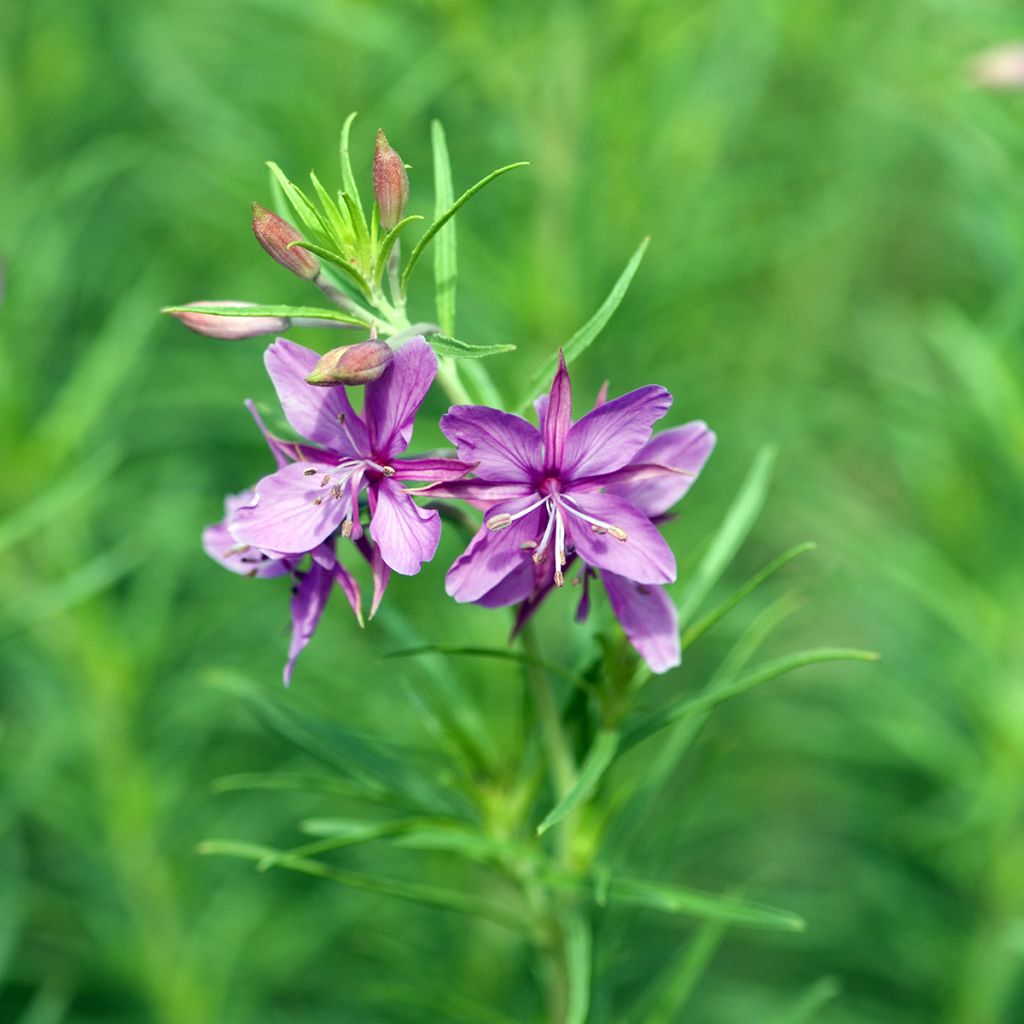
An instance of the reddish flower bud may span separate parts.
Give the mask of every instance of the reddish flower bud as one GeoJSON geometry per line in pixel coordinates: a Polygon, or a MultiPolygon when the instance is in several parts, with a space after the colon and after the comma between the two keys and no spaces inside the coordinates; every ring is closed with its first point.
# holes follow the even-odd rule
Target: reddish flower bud
{"type": "MultiPolygon", "coordinates": [[[[208,337],[226,340],[238,340],[268,334],[277,334],[287,330],[291,323],[288,318],[271,316],[234,316],[200,312],[186,308],[163,310],[174,316],[187,327],[196,333],[208,337]]],[[[197,302],[192,305],[202,308],[250,308],[255,304],[233,301],[219,300],[206,302],[197,302]]]]}
{"type": "Polygon", "coordinates": [[[385,343],[375,338],[353,345],[336,348],[322,356],[310,374],[305,379],[307,383],[325,387],[341,385],[364,385],[379,379],[393,359],[394,351],[385,343]]]}
{"type": "Polygon", "coordinates": [[[383,130],[378,130],[373,161],[373,187],[381,225],[387,231],[391,230],[401,219],[407,203],[409,191],[409,181],[404,163],[399,155],[389,144],[383,130]]]}
{"type": "Polygon", "coordinates": [[[256,203],[252,203],[253,215],[252,226],[257,239],[266,252],[277,262],[302,278],[308,280],[315,280],[321,271],[318,259],[307,250],[297,246],[289,248],[290,243],[303,241],[302,237],[292,225],[269,210],[256,203]]]}

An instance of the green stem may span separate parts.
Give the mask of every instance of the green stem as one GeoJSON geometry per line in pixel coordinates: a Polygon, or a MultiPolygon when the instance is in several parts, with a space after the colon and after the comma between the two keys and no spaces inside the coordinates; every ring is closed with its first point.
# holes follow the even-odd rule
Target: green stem
{"type": "MultiPolygon", "coordinates": [[[[539,664],[539,653],[532,624],[527,623],[521,634],[524,651],[529,657],[524,667],[554,795],[560,801],[571,789],[576,777],[576,763],[548,677],[539,664]]],[[[548,1009],[550,1024],[564,1024],[569,1010],[568,950],[564,925],[563,898],[553,894],[545,904],[541,929],[543,937],[538,949],[545,960],[548,1009]]],[[[578,818],[575,812],[566,817],[556,828],[556,847],[559,863],[567,870],[571,870],[573,842],[578,818]]]]}
{"type": "Polygon", "coordinates": [[[455,360],[451,357],[441,356],[438,360],[437,380],[451,401],[456,404],[473,404],[472,399],[462,380],[455,360]]]}

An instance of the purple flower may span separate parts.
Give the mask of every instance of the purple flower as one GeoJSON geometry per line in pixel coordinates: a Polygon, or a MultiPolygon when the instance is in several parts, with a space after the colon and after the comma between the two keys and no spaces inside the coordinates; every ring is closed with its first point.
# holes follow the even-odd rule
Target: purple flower
{"type": "Polygon", "coordinates": [[[204,529],[202,537],[204,549],[212,558],[231,571],[244,576],[269,578],[289,574],[295,579],[291,603],[292,635],[283,675],[285,686],[290,683],[296,660],[314,634],[335,581],[341,586],[360,624],[362,620],[360,594],[354,579],[336,560],[333,540],[326,541],[310,552],[311,560],[306,570],[300,568],[304,556],[282,556],[240,543],[231,535],[230,528],[238,511],[250,504],[254,496],[251,490],[225,499],[225,519],[204,529]]]}
{"type": "Polygon", "coordinates": [[[387,583],[388,569],[407,575],[415,574],[436,550],[440,531],[439,513],[418,508],[401,484],[404,480],[453,481],[465,475],[473,466],[444,458],[398,459],[411,442],[414,418],[437,371],[436,356],[423,338],[414,338],[400,348],[380,378],[364,388],[365,402],[362,416],[354,412],[343,387],[319,388],[305,382],[319,359],[318,353],[279,338],[266,351],[265,362],[290,425],[316,446],[290,445],[273,437],[270,444],[296,460],[258,482],[252,502],[236,510],[227,528],[236,541],[260,550],[288,556],[312,551],[336,532],[359,543],[375,566],[376,602],[387,583]],[[359,514],[359,495],[367,491],[373,547],[366,545],[359,514]]]}
{"type": "Polygon", "coordinates": [[[654,671],[663,671],[679,663],[679,641],[675,608],[661,586],[676,579],[675,558],[653,524],[686,492],[714,445],[714,436],[703,423],[687,424],[650,440],[653,424],[667,413],[672,397],[664,387],[647,386],[611,401],[602,401],[577,423],[571,420],[571,384],[562,358],[549,393],[538,401],[539,430],[518,416],[483,407],[456,406],[441,420],[441,428],[464,460],[477,463],[475,479],[433,485],[426,490],[435,496],[460,497],[486,509],[483,526],[447,574],[447,590],[456,600],[494,607],[523,602],[517,630],[553,588],[563,586],[566,567],[577,558],[584,563],[581,617],[589,607],[589,579],[599,570],[615,613],[632,643],[654,671]]]}

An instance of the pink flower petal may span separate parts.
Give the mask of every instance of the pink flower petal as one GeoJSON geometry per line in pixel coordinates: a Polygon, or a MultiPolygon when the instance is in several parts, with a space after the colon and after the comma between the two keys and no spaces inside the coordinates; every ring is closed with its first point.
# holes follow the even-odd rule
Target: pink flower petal
{"type": "Polygon", "coordinates": [[[680,664],[681,652],[678,619],[675,607],[662,587],[639,584],[609,571],[602,571],[601,576],[614,612],[631,643],[653,672],[662,673],[680,664]]]}
{"type": "Polygon", "coordinates": [[[237,541],[269,551],[290,554],[300,554],[313,550],[337,528],[345,517],[349,504],[345,499],[346,485],[350,473],[328,463],[292,463],[260,481],[255,488],[254,505],[237,510],[228,527],[237,541]]]}
{"type": "Polygon", "coordinates": [[[419,572],[422,563],[432,558],[440,538],[440,517],[436,510],[421,510],[395,481],[385,478],[372,485],[370,490],[371,506],[370,536],[379,548],[382,559],[393,570],[404,575],[413,575],[419,572]]]}
{"type": "Polygon", "coordinates": [[[437,360],[432,348],[422,337],[415,337],[396,351],[393,360],[380,378],[365,386],[366,399],[364,409],[370,446],[374,454],[382,458],[389,458],[405,450],[411,441],[415,415],[424,399],[437,371],[437,360]]]}
{"type": "Polygon", "coordinates": [[[508,482],[531,482],[541,474],[543,457],[541,433],[523,418],[487,407],[486,406],[453,406],[440,422],[442,432],[456,446],[460,460],[476,464],[475,475],[485,480],[508,482]]]}
{"type": "Polygon", "coordinates": [[[651,385],[636,390],[597,407],[572,426],[566,440],[562,476],[563,480],[611,472],[628,464],[648,440],[654,423],[665,415],[672,403],[671,394],[663,387],[651,385]]]}
{"type": "Polygon", "coordinates": [[[563,513],[570,527],[572,540],[579,555],[589,565],[617,573],[639,583],[660,584],[672,582],[676,577],[676,559],[667,544],[647,517],[624,499],[608,494],[574,492],[566,495],[567,501],[591,518],[625,531],[626,540],[618,540],[610,533],[599,533],[587,522],[569,513],[563,513]]]}
{"type": "Polygon", "coordinates": [[[312,370],[320,358],[316,352],[293,343],[283,338],[279,338],[266,349],[265,364],[289,423],[298,434],[337,453],[351,456],[356,454],[356,447],[365,448],[366,432],[362,421],[352,408],[343,387],[325,388],[307,384],[304,379],[312,370]],[[339,422],[339,417],[344,417],[344,428],[339,422]]]}

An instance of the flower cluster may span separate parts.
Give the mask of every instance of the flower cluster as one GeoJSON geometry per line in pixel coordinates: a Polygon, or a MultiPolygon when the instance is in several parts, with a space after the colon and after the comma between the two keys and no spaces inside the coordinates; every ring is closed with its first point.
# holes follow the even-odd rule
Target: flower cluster
{"type": "Polygon", "coordinates": [[[538,428],[519,416],[484,406],[456,405],[442,417],[440,427],[459,457],[406,458],[416,415],[438,370],[435,354],[424,338],[414,338],[397,349],[381,375],[365,386],[362,415],[354,410],[343,386],[324,388],[308,382],[320,356],[280,337],[266,350],[265,363],[289,424],[304,441],[291,443],[269,433],[249,403],[279,468],[248,491],[228,499],[225,519],[204,532],[205,550],[232,572],[259,577],[290,575],[296,583],[292,600],[292,639],[284,675],[288,683],[297,657],[315,630],[334,584],[340,586],[361,625],[361,596],[353,575],[337,560],[337,543],[351,541],[371,568],[374,590],[370,615],[375,613],[393,572],[411,576],[435,555],[440,533],[439,512],[418,507],[411,494],[462,500],[483,511],[483,526],[447,573],[446,592],[457,601],[492,607],[519,604],[515,633],[575,566],[582,589],[578,618],[589,611],[591,581],[599,577],[627,637],[653,670],[660,673],[680,663],[676,610],[663,588],[677,576],[675,558],[656,527],[687,491],[714,447],[714,433],[697,421],[651,437],[654,424],[666,414],[673,400],[665,387],[647,386],[610,401],[602,391],[593,410],[574,423],[571,416],[571,381],[562,358],[548,394],[537,400],[538,428]]]}

